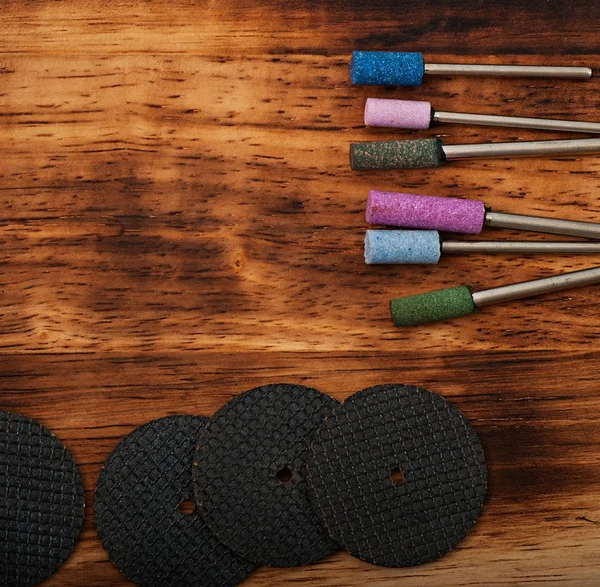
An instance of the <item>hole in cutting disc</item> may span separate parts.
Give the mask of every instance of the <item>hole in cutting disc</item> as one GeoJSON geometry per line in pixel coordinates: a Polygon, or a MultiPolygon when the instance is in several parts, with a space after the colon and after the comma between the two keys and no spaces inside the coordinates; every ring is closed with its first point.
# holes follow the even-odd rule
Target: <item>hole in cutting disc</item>
{"type": "Polygon", "coordinates": [[[393,485],[399,485],[403,483],[404,483],[405,479],[403,471],[398,467],[394,467],[390,472],[390,475],[389,475],[393,485]]]}
{"type": "Polygon", "coordinates": [[[276,476],[279,482],[285,483],[289,482],[292,478],[293,474],[291,470],[286,466],[276,472],[276,476]]]}
{"type": "Polygon", "coordinates": [[[192,501],[188,500],[184,500],[179,504],[178,508],[180,512],[186,515],[189,515],[193,513],[194,509],[194,504],[192,501]]]}

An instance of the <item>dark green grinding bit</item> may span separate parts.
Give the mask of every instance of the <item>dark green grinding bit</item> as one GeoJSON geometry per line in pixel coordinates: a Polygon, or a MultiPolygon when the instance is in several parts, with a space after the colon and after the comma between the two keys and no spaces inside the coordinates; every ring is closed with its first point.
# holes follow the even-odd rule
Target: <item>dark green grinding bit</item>
{"type": "Polygon", "coordinates": [[[352,170],[373,170],[440,167],[445,161],[442,140],[435,138],[426,139],[395,141],[350,143],[350,165],[352,170]]]}
{"type": "Polygon", "coordinates": [[[454,318],[474,313],[476,309],[470,289],[464,285],[393,300],[389,303],[392,320],[396,326],[409,326],[454,318]]]}

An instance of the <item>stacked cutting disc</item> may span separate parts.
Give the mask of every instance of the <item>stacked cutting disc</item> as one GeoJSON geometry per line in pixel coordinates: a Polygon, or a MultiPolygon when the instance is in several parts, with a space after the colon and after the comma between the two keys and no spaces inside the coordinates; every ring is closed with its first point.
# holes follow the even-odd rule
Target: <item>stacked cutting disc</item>
{"type": "Polygon", "coordinates": [[[136,429],[119,443],[107,460],[97,482],[94,511],[98,533],[111,561],[130,579],[139,585],[236,585],[245,579],[257,565],[288,567],[314,563],[342,548],[362,560],[382,566],[401,567],[428,563],[449,551],[470,531],[480,512],[486,493],[485,456],[476,434],[462,414],[438,395],[421,388],[403,385],[383,385],[362,390],[341,403],[314,389],[298,385],[276,384],[254,388],[232,399],[209,419],[199,416],[173,416],[155,420],[136,429]]]}

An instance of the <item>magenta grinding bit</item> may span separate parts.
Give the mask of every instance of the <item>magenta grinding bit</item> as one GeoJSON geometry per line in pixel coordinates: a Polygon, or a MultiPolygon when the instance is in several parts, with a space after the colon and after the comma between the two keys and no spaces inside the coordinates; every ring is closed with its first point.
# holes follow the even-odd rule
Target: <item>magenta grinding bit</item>
{"type": "Polygon", "coordinates": [[[371,190],[368,195],[366,211],[366,219],[368,223],[373,224],[466,233],[471,234],[476,234],[480,232],[483,226],[486,212],[482,202],[474,200],[465,200],[454,198],[427,196],[371,190]]]}
{"type": "Polygon", "coordinates": [[[432,110],[430,102],[420,101],[368,98],[365,103],[364,118],[365,125],[376,127],[387,127],[420,130],[428,129],[431,123],[432,117],[432,110]]]}
{"type": "MultiPolygon", "coordinates": [[[[587,222],[497,212],[486,208],[482,202],[474,200],[377,191],[371,191],[367,200],[366,219],[368,223],[393,226],[475,234],[480,232],[483,226],[496,227],[581,237],[600,240],[600,224],[587,222]]],[[[577,247],[572,243],[570,252],[585,252],[577,247]]],[[[562,250],[558,247],[552,252],[569,252],[567,247],[562,250]]],[[[590,248],[587,252],[595,252],[590,248]]]]}

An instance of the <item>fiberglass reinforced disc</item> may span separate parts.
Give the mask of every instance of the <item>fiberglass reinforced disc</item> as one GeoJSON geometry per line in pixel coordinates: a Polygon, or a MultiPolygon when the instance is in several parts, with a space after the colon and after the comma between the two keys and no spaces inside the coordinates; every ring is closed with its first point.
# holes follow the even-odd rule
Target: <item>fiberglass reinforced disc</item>
{"type": "Polygon", "coordinates": [[[113,564],[132,581],[145,587],[178,587],[189,586],[226,587],[238,584],[253,570],[254,565],[236,556],[220,543],[195,510],[185,506],[192,506],[192,456],[194,446],[207,421],[203,416],[171,416],[151,421],[137,428],[122,440],[110,454],[99,475],[94,500],[94,513],[97,530],[102,544],[113,564]]]}
{"type": "Polygon", "coordinates": [[[436,559],[450,550],[465,537],[478,518],[485,498],[487,477],[484,453],[476,433],[463,415],[440,396],[422,388],[404,385],[380,385],[360,391],[350,397],[327,417],[314,435],[307,466],[311,504],[332,538],[357,558],[374,564],[391,567],[419,565],[436,559]]]}
{"type": "Polygon", "coordinates": [[[308,449],[313,433],[326,415],[339,403],[335,400],[313,389],[299,385],[276,384],[255,388],[234,398],[214,414],[201,437],[195,455],[194,489],[197,503],[205,520],[221,541],[238,554],[255,562],[278,567],[304,565],[320,560],[339,548],[327,535],[313,515],[306,492],[305,466],[308,449]]]}
{"type": "Polygon", "coordinates": [[[12,413],[0,412],[0,584],[15,587],[37,585],[54,573],[65,561],[71,552],[81,531],[84,514],[84,490],[75,462],[60,440],[44,427],[29,418],[12,413]]]}

